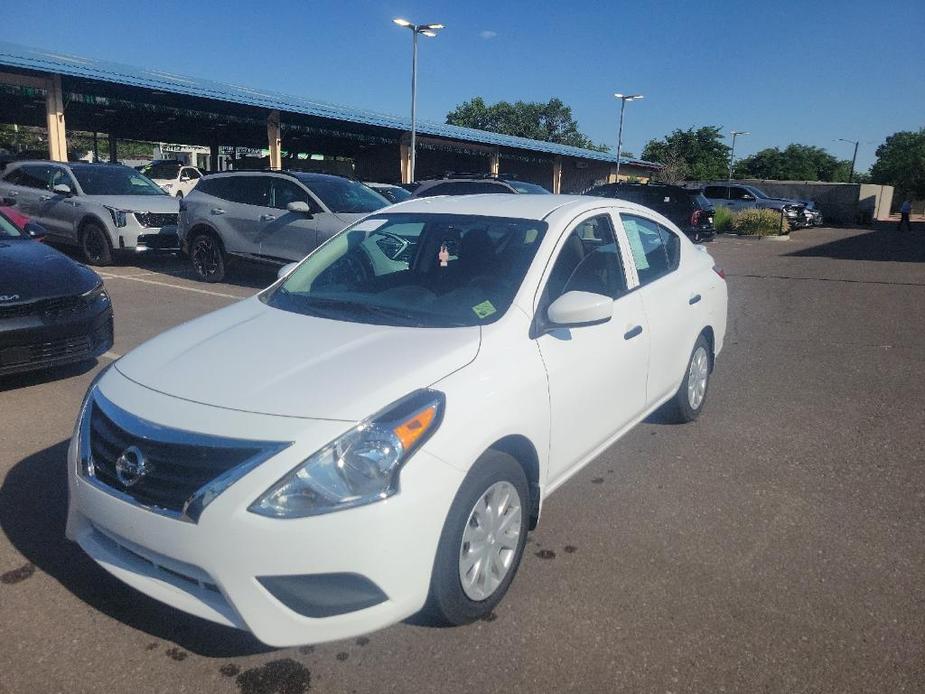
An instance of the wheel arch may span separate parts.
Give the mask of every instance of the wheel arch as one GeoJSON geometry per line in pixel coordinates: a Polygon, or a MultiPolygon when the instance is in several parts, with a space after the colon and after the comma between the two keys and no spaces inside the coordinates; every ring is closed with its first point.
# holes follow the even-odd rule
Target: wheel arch
{"type": "Polygon", "coordinates": [[[512,457],[521,465],[527,478],[530,494],[530,518],[528,526],[530,530],[534,530],[538,523],[541,503],[540,474],[539,457],[535,447],[529,439],[522,435],[508,435],[496,441],[489,446],[489,450],[499,451],[512,457]]]}
{"type": "Polygon", "coordinates": [[[214,237],[219,244],[223,252],[227,252],[224,242],[221,236],[214,227],[207,223],[199,221],[193,225],[185,236],[185,239],[188,245],[189,241],[196,235],[200,233],[206,233],[214,237]]]}
{"type": "Polygon", "coordinates": [[[112,234],[110,228],[102,218],[98,214],[91,212],[84,215],[77,224],[77,229],[78,235],[77,239],[79,244],[84,230],[88,224],[95,224],[103,229],[112,244],[112,234]]]}
{"type": "Polygon", "coordinates": [[[710,351],[710,371],[712,372],[715,362],[715,334],[712,326],[708,325],[703,328],[699,335],[705,336],[708,343],[710,351]]]}

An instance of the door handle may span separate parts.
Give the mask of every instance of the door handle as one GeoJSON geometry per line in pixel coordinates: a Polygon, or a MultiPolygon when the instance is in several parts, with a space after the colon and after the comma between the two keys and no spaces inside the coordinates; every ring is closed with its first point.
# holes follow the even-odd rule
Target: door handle
{"type": "Polygon", "coordinates": [[[641,325],[636,325],[628,331],[624,333],[624,339],[629,340],[639,335],[644,331],[641,325]]]}
{"type": "Polygon", "coordinates": [[[260,221],[272,221],[276,219],[276,215],[264,214],[259,217],[260,221]]]}
{"type": "Polygon", "coordinates": [[[695,294],[689,298],[689,305],[693,305],[701,301],[701,297],[702,298],[700,294],[695,294]]]}
{"type": "Polygon", "coordinates": [[[225,210],[221,208],[212,208],[210,211],[212,215],[221,215],[225,213],[225,210]]]}

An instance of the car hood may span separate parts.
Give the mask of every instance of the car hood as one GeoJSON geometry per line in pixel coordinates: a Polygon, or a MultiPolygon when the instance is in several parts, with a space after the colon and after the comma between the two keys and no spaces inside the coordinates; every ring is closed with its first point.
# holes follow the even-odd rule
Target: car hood
{"type": "Polygon", "coordinates": [[[121,358],[115,366],[126,377],[155,391],[203,404],[235,410],[281,416],[352,421],[359,421],[418,388],[426,387],[474,360],[480,345],[479,327],[432,329],[371,325],[311,317],[272,308],[254,297],[165,332],[121,358]]]}
{"type": "Polygon", "coordinates": [[[5,239],[0,236],[0,295],[6,298],[0,305],[61,296],[70,296],[84,293],[91,290],[101,282],[99,276],[89,268],[74,261],[63,254],[37,241],[26,239],[5,239]]]}
{"type": "Polygon", "coordinates": [[[91,200],[100,204],[122,210],[137,212],[166,213],[179,214],[179,199],[165,194],[163,195],[102,195],[86,196],[91,200]]]}

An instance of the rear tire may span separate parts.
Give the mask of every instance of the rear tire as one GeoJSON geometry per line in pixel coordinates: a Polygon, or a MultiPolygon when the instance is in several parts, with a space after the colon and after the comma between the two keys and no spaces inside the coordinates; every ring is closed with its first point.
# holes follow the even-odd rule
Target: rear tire
{"type": "Polygon", "coordinates": [[[690,356],[683,380],[672,402],[674,419],[680,423],[685,423],[693,421],[699,417],[707,398],[710,374],[712,370],[712,356],[709,344],[705,336],[701,334],[698,338],[690,356]]]}
{"type": "Polygon", "coordinates": [[[514,578],[524,552],[530,515],[528,482],[522,466],[511,456],[491,449],[479,459],[467,475],[455,497],[443,527],[432,574],[430,592],[425,612],[431,620],[444,625],[463,625],[488,615],[501,600],[514,578]]]}
{"type": "Polygon", "coordinates": [[[113,261],[113,250],[108,233],[96,223],[91,222],[84,225],[80,235],[80,247],[86,261],[89,265],[98,266],[110,266],[113,261]]]}
{"type": "Polygon", "coordinates": [[[189,242],[189,255],[193,271],[199,280],[210,283],[220,282],[225,278],[226,256],[219,239],[211,232],[196,232],[189,242]]]}

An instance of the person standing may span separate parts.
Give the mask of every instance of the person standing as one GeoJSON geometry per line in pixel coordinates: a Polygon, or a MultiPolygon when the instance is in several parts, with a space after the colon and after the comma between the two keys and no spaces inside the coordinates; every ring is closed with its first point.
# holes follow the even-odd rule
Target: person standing
{"type": "Polygon", "coordinates": [[[910,199],[905,199],[901,205],[900,210],[901,219],[897,230],[902,231],[905,226],[906,231],[911,231],[911,225],[910,218],[912,205],[910,199]]]}

